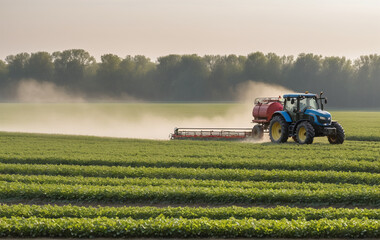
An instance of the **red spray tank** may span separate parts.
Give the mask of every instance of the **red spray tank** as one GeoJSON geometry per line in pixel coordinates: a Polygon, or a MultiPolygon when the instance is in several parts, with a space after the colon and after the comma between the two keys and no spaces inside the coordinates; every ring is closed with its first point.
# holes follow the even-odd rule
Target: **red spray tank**
{"type": "Polygon", "coordinates": [[[283,109],[283,105],[281,99],[281,97],[273,98],[274,97],[271,97],[267,98],[256,98],[255,101],[255,106],[254,106],[252,114],[254,118],[253,122],[260,123],[269,123],[271,119],[273,114],[277,111],[282,111],[283,109]]]}

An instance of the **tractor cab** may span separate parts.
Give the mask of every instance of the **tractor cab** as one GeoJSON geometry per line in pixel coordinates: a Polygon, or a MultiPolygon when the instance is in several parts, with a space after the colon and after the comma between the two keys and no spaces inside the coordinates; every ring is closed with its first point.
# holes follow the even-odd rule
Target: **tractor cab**
{"type": "Polygon", "coordinates": [[[283,95],[284,102],[282,111],[278,111],[274,113],[269,126],[269,130],[271,141],[279,143],[287,141],[288,137],[292,137],[297,142],[303,144],[309,144],[313,142],[314,137],[327,136],[330,143],[335,144],[340,144],[344,142],[345,135],[342,126],[338,123],[332,120],[331,114],[328,112],[323,110],[324,106],[327,102],[326,98],[322,97],[323,92],[319,95],[306,92],[307,93],[295,93],[283,95]]]}
{"type": "Polygon", "coordinates": [[[321,96],[319,98],[316,94],[304,93],[296,93],[292,94],[284,94],[284,109],[288,114],[293,122],[304,120],[310,120],[314,124],[321,126],[327,126],[331,124],[331,114],[328,112],[323,110],[323,104],[322,100],[325,100],[325,103],[327,103],[327,100],[321,96]]]}

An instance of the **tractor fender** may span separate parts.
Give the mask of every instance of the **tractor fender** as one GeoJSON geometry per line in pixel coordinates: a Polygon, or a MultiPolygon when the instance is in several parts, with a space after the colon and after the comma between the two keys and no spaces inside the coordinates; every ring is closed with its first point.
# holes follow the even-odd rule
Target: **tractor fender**
{"type": "Polygon", "coordinates": [[[289,115],[286,111],[277,111],[272,115],[272,119],[274,116],[282,116],[285,120],[286,122],[291,123],[292,121],[291,117],[289,115]]]}

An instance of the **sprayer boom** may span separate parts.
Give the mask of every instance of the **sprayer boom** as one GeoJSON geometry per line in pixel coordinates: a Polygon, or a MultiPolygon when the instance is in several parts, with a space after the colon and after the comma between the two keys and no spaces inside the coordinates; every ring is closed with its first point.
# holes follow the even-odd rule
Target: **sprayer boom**
{"type": "Polygon", "coordinates": [[[175,128],[174,133],[170,135],[170,139],[176,139],[181,140],[188,139],[211,140],[239,140],[247,138],[252,136],[252,128],[175,128]]]}

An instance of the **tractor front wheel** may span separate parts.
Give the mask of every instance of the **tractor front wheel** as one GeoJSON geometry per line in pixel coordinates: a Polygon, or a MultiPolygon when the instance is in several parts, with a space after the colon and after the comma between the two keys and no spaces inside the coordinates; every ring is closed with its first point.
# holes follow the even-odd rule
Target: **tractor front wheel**
{"type": "Polygon", "coordinates": [[[334,135],[328,136],[328,140],[330,143],[331,144],[343,144],[343,143],[345,139],[345,133],[343,127],[337,122],[332,122],[332,124],[331,125],[336,128],[336,135],[334,135]]]}
{"type": "Polygon", "coordinates": [[[276,116],[274,117],[273,117],[270,123],[269,129],[269,133],[271,141],[274,143],[285,143],[288,139],[289,136],[288,131],[288,123],[280,116],[276,116]]]}
{"type": "Polygon", "coordinates": [[[301,144],[309,144],[313,143],[314,135],[315,137],[315,132],[313,127],[309,122],[305,121],[303,122],[302,122],[297,126],[296,133],[296,138],[298,143],[301,144]]]}
{"type": "Polygon", "coordinates": [[[257,124],[257,125],[254,126],[252,130],[252,135],[253,139],[257,140],[261,140],[263,138],[264,132],[263,126],[257,124]]]}

